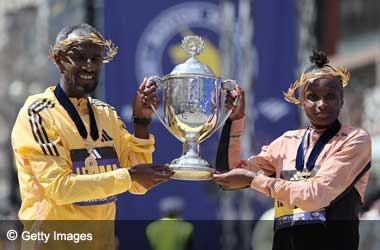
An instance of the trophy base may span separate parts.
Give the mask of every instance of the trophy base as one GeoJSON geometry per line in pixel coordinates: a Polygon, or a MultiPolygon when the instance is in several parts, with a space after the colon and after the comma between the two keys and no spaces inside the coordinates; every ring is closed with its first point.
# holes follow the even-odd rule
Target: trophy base
{"type": "Polygon", "coordinates": [[[173,160],[168,167],[176,173],[170,178],[180,180],[188,180],[197,181],[208,180],[212,179],[212,175],[215,171],[215,169],[211,168],[208,162],[202,159],[198,158],[189,158],[181,157],[181,158],[173,160]]]}

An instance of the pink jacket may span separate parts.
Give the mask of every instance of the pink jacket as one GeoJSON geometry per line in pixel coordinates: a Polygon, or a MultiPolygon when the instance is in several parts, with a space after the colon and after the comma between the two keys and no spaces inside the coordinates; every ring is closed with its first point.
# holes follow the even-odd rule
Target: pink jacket
{"type": "MultiPolygon", "coordinates": [[[[296,170],[295,165],[296,153],[305,129],[290,131],[286,132],[267,146],[263,146],[261,152],[257,155],[251,157],[244,161],[240,161],[240,138],[244,129],[244,119],[233,121],[230,134],[229,163],[230,168],[242,167],[254,171],[263,170],[264,174],[255,176],[251,184],[251,188],[255,189],[275,199],[280,201],[290,208],[296,206],[305,210],[314,210],[326,207],[340,194],[348,187],[371,160],[371,139],[367,132],[363,130],[343,125],[338,133],[325,145],[316,162],[315,167],[316,172],[314,176],[306,181],[288,181],[281,178],[282,171],[296,170]],[[268,177],[273,175],[276,177],[268,177]]],[[[363,200],[365,188],[368,180],[369,172],[368,170],[361,179],[356,183],[355,187],[363,200]]],[[[314,145],[323,131],[315,131],[310,138],[310,148],[314,145]]]]}

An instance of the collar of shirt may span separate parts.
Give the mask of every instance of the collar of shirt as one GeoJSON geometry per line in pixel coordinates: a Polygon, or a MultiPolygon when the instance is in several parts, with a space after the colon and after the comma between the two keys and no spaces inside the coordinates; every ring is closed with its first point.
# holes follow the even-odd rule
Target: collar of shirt
{"type": "Polygon", "coordinates": [[[72,102],[74,106],[78,111],[78,112],[82,113],[85,112],[83,113],[88,113],[87,102],[88,104],[88,98],[69,98],[71,102],[72,102]]]}
{"type": "Polygon", "coordinates": [[[306,132],[307,134],[306,133],[305,149],[312,147],[311,148],[315,145],[315,144],[319,138],[323,133],[326,129],[317,129],[309,125],[306,132]]]}

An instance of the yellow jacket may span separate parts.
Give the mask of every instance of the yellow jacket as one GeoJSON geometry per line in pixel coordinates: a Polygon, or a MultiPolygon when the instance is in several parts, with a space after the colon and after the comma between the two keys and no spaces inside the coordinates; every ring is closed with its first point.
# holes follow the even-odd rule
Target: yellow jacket
{"type": "Polygon", "coordinates": [[[159,220],[152,222],[147,226],[146,231],[146,235],[149,241],[152,250],[184,250],[191,249],[192,244],[193,230],[193,225],[189,222],[183,220],[179,218],[174,218],[164,217],[159,220]]]}
{"type": "Polygon", "coordinates": [[[12,132],[12,144],[17,166],[22,203],[19,213],[20,220],[115,220],[115,202],[117,194],[127,191],[134,193],[142,194],[146,192],[144,188],[131,180],[128,168],[140,163],[151,163],[154,149],[154,139],[152,135],[147,139],[140,139],[135,137],[128,132],[112,106],[95,99],[87,98],[70,98],[79,113],[84,124],[89,132],[89,117],[87,103],[89,101],[94,112],[99,132],[99,139],[94,142],[95,149],[93,153],[97,159],[98,167],[95,173],[88,173],[84,167],[84,159],[88,156],[88,152],[74,123],[64,108],[60,105],[53,92],[55,87],[50,87],[43,93],[28,98],[19,113],[12,132]]]}

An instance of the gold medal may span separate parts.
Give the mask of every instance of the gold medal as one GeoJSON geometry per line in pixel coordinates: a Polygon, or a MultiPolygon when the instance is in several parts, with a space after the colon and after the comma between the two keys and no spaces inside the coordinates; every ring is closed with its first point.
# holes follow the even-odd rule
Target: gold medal
{"type": "Polygon", "coordinates": [[[85,167],[89,175],[90,174],[94,174],[98,172],[98,165],[96,160],[93,156],[89,155],[85,160],[85,167]]]}
{"type": "Polygon", "coordinates": [[[98,173],[98,164],[96,159],[93,154],[94,146],[94,142],[88,141],[90,140],[86,140],[85,139],[84,144],[87,149],[89,155],[88,156],[85,160],[85,167],[88,173],[89,174],[93,174],[98,173]]]}
{"type": "Polygon", "coordinates": [[[311,172],[308,172],[310,171],[304,169],[302,172],[298,171],[297,170],[297,175],[298,179],[304,180],[309,178],[311,176],[311,172]]]}

